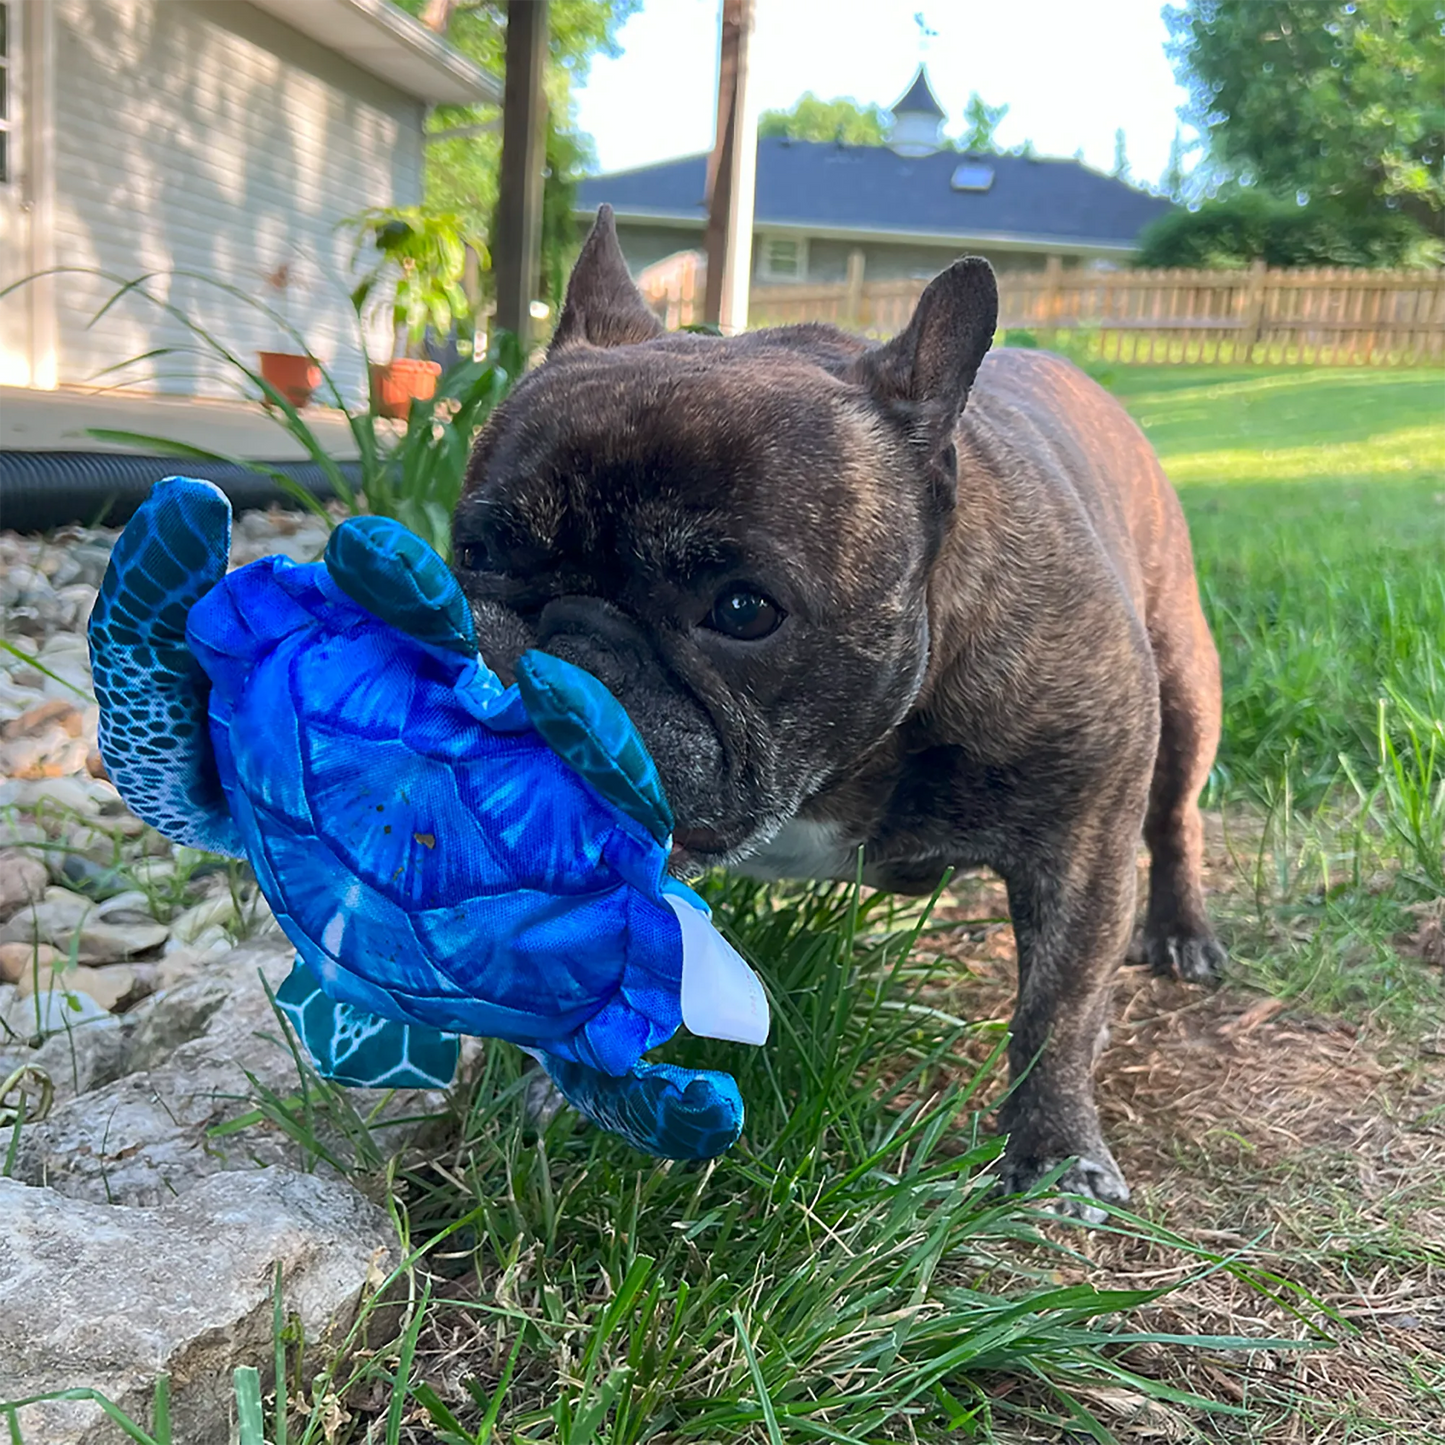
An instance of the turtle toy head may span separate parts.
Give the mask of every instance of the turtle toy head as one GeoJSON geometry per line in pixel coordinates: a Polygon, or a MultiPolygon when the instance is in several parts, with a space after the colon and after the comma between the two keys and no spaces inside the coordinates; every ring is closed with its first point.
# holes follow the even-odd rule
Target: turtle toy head
{"type": "Polygon", "coordinates": [[[541,652],[526,654],[507,690],[479,657],[469,609],[441,556],[394,520],[356,517],[335,528],[322,562],[302,565],[270,556],[228,574],[230,504],[211,484],[176,477],[158,484],[117,542],[92,618],[90,636],[105,764],[129,807],[173,840],[245,858],[299,957],[278,998],[323,1074],[347,1083],[381,1086],[443,1086],[453,1075],[461,1033],[505,1040],[532,1052],[579,1111],[648,1152],[674,1157],[711,1157],[729,1146],[742,1130],[743,1104],[732,1076],[647,1063],[644,1056],[678,1030],[758,1045],[768,1036],[768,1004],[756,976],[714,928],[702,900],[665,873],[673,819],[650,756],[620,705],[589,673],[541,652]]]}

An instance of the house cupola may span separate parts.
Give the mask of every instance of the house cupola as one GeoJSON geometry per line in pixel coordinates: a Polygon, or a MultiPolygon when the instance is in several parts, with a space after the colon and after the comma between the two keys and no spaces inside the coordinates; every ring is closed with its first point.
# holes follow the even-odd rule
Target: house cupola
{"type": "Polygon", "coordinates": [[[920,65],[910,88],[891,108],[894,122],[890,144],[895,153],[905,156],[921,156],[931,154],[940,148],[941,130],[946,114],[932,92],[924,66],[920,65]]]}

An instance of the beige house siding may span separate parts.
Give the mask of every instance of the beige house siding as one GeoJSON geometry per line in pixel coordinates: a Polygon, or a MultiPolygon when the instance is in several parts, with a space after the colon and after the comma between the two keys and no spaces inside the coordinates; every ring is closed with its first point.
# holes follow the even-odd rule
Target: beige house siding
{"type": "MultiPolygon", "coordinates": [[[[704,231],[701,223],[695,227],[672,225],[658,225],[624,220],[617,223],[618,239],[631,273],[635,276],[643,270],[670,256],[682,251],[703,249],[704,231]]],[[[581,218],[580,223],[584,233],[591,220],[590,216],[581,218]]],[[[756,258],[756,237],[754,254],[756,258]]]]}
{"type": "MultiPolygon", "coordinates": [[[[809,282],[841,282],[846,280],[849,254],[856,249],[864,251],[866,278],[874,281],[932,277],[962,254],[984,254],[997,271],[1036,271],[1046,267],[1047,250],[993,250],[960,242],[954,247],[905,242],[853,241],[828,237],[810,237],[807,241],[807,274],[800,279],[809,282]]],[[[701,227],[664,226],[624,220],[617,227],[620,244],[633,275],[682,250],[702,250],[704,233],[701,227]]],[[[762,227],[754,234],[752,284],[756,289],[774,284],[776,279],[763,274],[764,250],[769,231],[762,227]]]]}
{"type": "Polygon", "coordinates": [[[984,255],[996,271],[1043,270],[1047,260],[1046,251],[991,251],[976,245],[936,246],[901,243],[867,242],[860,244],[833,238],[817,238],[809,240],[807,281],[842,282],[847,278],[849,254],[855,249],[863,251],[866,277],[871,280],[928,279],[942,271],[962,254],[984,255]]]}
{"type": "MultiPolygon", "coordinates": [[[[55,247],[57,265],[105,270],[127,278],[146,272],[191,272],[235,287],[240,297],[180,274],[157,278],[152,287],[252,365],[258,349],[297,349],[241,296],[281,308],[353,397],[362,394],[363,373],[343,281],[351,249],[335,223],[371,205],[415,203],[421,189],[423,106],[259,10],[237,0],[56,0],[55,247]],[[295,279],[283,300],[264,279],[284,263],[295,279]]],[[[116,362],[164,347],[195,347],[185,328],[153,307],[131,299],[89,324],[116,287],[96,276],[65,277],[58,291],[58,381],[85,384],[116,362]]],[[[234,395],[236,380],[214,361],[188,353],[165,356],[108,379],[181,394],[234,395]]],[[[389,336],[370,338],[385,356],[389,336]]]]}

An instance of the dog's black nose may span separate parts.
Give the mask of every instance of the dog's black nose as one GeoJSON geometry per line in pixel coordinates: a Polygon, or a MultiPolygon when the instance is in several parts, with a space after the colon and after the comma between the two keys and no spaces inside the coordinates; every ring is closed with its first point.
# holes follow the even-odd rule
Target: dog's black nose
{"type": "Polygon", "coordinates": [[[540,614],[537,630],[538,645],[545,648],[551,638],[564,634],[582,634],[625,646],[640,640],[640,630],[637,623],[618,607],[599,598],[582,595],[568,595],[548,601],[540,614]]]}
{"type": "Polygon", "coordinates": [[[614,693],[624,692],[653,659],[653,650],[639,624],[614,605],[594,597],[566,596],[547,602],[537,623],[536,647],[586,669],[614,693]]]}

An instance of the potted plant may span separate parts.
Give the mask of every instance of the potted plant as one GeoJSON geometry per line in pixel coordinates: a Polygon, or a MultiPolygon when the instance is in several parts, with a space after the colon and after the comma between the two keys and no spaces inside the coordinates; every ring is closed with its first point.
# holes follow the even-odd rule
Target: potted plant
{"type": "MultiPolygon", "coordinates": [[[[261,378],[277,391],[293,406],[299,410],[308,405],[322,378],[321,368],[316,359],[308,354],[277,351],[262,351],[257,354],[261,378]]],[[[290,289],[296,283],[296,276],[290,262],[284,261],[264,275],[265,282],[280,298],[279,304],[284,319],[290,289]]]]}
{"type": "Polygon", "coordinates": [[[374,298],[390,289],[390,310],[393,332],[393,359],[387,363],[370,363],[372,406],[377,414],[405,420],[413,401],[428,401],[434,396],[441,366],[417,355],[429,327],[440,337],[447,337],[457,323],[471,321],[472,309],[463,285],[469,248],[482,258],[485,249],[459,216],[414,206],[371,209],[346,223],[356,232],[356,261],[369,252],[371,262],[352,294],[352,304],[362,320],[374,298]]]}

